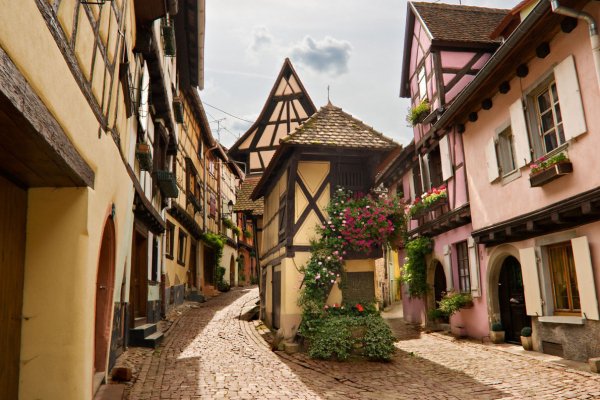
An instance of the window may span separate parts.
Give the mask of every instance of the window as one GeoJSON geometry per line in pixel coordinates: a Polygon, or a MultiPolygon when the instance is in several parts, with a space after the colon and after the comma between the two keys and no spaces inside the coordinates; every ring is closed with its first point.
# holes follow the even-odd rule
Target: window
{"type": "Polygon", "coordinates": [[[457,259],[459,278],[459,288],[461,292],[466,293],[471,293],[469,259],[468,246],[466,241],[455,244],[456,248],[457,259]]]}
{"type": "Polygon", "coordinates": [[[167,220],[167,225],[165,233],[165,256],[170,259],[172,260],[173,258],[174,234],[175,227],[174,224],[168,221],[167,220]]]}
{"type": "Polygon", "coordinates": [[[210,175],[214,177],[215,175],[215,165],[213,160],[210,160],[209,163],[209,171],[210,175]]]}
{"type": "Polygon", "coordinates": [[[154,282],[158,282],[159,274],[159,243],[156,237],[156,235],[153,239],[152,244],[152,251],[151,256],[152,254],[151,275],[151,280],[154,282]]]}
{"type": "Polygon", "coordinates": [[[496,146],[495,146],[497,158],[497,163],[500,174],[503,177],[508,175],[516,170],[516,165],[513,147],[513,137],[511,127],[509,126],[503,130],[497,135],[496,146]]]}
{"type": "Polygon", "coordinates": [[[555,314],[560,314],[581,313],[581,308],[575,266],[572,247],[570,242],[565,242],[547,247],[548,263],[554,301],[554,306],[555,314]]]}
{"type": "Polygon", "coordinates": [[[186,246],[187,234],[184,233],[180,227],[179,231],[178,244],[178,249],[177,262],[181,265],[185,265],[186,250],[186,246]]]}
{"type": "Polygon", "coordinates": [[[415,197],[420,197],[423,192],[423,188],[420,168],[416,167],[418,168],[413,168],[413,184],[415,197]]]}
{"type": "Polygon", "coordinates": [[[279,199],[279,214],[278,212],[279,219],[278,234],[278,238],[279,242],[285,241],[286,235],[286,209],[287,211],[286,202],[287,197],[285,192],[279,199]]]}
{"type": "Polygon", "coordinates": [[[443,183],[442,164],[440,150],[437,146],[434,150],[429,153],[427,158],[428,162],[429,180],[430,188],[438,187],[443,183]]]}
{"type": "Polygon", "coordinates": [[[565,137],[556,83],[553,79],[549,84],[543,86],[541,91],[534,95],[534,104],[536,116],[536,123],[540,139],[544,153],[550,152],[565,142],[565,137]]]}
{"type": "Polygon", "coordinates": [[[427,83],[425,66],[423,65],[418,71],[417,77],[419,94],[419,98],[421,101],[427,99],[427,83]]]}

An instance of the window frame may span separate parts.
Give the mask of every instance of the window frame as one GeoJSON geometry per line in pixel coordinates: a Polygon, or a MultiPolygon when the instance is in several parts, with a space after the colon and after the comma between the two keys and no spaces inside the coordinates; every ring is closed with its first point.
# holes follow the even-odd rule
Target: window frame
{"type": "Polygon", "coordinates": [[[186,249],[187,245],[187,239],[188,235],[183,231],[181,227],[179,227],[178,240],[177,259],[177,263],[183,266],[185,266],[186,249]]]}
{"type": "Polygon", "coordinates": [[[581,300],[577,278],[573,250],[571,241],[562,241],[544,246],[544,250],[546,261],[544,265],[548,276],[550,287],[550,294],[552,298],[553,315],[562,316],[582,316],[581,304],[581,300]],[[566,285],[568,309],[558,307],[556,292],[556,286],[554,268],[562,268],[563,279],[567,281],[568,285],[566,285]],[[570,265],[561,265],[553,264],[552,249],[565,249],[565,254],[560,256],[565,256],[570,265]],[[574,307],[573,284],[577,292],[577,297],[579,304],[579,309],[574,307]],[[575,276],[570,276],[572,271],[575,276]]]}
{"type": "Polygon", "coordinates": [[[423,101],[428,101],[427,86],[427,70],[424,61],[417,69],[416,75],[418,95],[417,96],[417,102],[419,103],[423,101]],[[424,86],[424,93],[421,92],[424,86]],[[420,85],[423,84],[423,87],[420,85]]]}
{"type": "MultiPolygon", "coordinates": [[[[555,112],[553,103],[552,108],[555,133],[557,136],[557,146],[553,149],[547,150],[545,146],[543,135],[541,132],[541,117],[537,100],[544,92],[551,92],[551,86],[556,84],[556,80],[553,69],[539,80],[533,84],[531,89],[525,92],[526,116],[530,144],[533,151],[532,157],[533,161],[543,156],[551,156],[562,151],[567,147],[569,142],[566,138],[564,131],[564,118],[562,118],[560,123],[563,127],[563,135],[565,139],[562,143],[558,141],[558,135],[555,112]]],[[[560,98],[556,103],[560,108],[560,98]]],[[[561,116],[563,111],[561,108],[561,116]]]]}
{"type": "Polygon", "coordinates": [[[509,120],[496,129],[494,138],[496,157],[496,163],[498,168],[499,176],[504,182],[507,179],[516,174],[518,175],[519,169],[516,157],[514,139],[514,133],[513,133],[511,121],[509,120]],[[503,164],[503,156],[511,159],[513,168],[509,171],[506,172],[503,164]],[[504,143],[508,143],[506,146],[502,146],[502,138],[508,132],[508,137],[504,139],[504,143]],[[504,154],[507,150],[509,154],[504,154]]]}
{"type": "Polygon", "coordinates": [[[458,274],[458,287],[461,293],[471,293],[471,278],[470,269],[469,250],[468,243],[466,240],[454,244],[455,250],[458,274]]]}
{"type": "Polygon", "coordinates": [[[175,259],[173,253],[174,251],[174,243],[175,225],[171,222],[167,220],[166,222],[165,239],[165,257],[171,260],[175,259]]]}

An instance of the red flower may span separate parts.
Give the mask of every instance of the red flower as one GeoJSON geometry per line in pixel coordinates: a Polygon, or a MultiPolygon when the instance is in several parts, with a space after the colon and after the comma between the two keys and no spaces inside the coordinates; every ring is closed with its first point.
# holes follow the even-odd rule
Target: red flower
{"type": "Polygon", "coordinates": [[[363,312],[364,310],[363,306],[360,304],[356,304],[356,308],[359,312],[363,312]]]}

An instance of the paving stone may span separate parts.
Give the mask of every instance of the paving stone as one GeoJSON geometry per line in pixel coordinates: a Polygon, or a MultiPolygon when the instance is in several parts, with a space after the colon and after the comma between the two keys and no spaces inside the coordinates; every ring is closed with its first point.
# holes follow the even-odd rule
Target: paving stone
{"type": "Polygon", "coordinates": [[[398,352],[390,363],[377,363],[362,361],[341,363],[311,359],[302,353],[273,352],[264,337],[272,339],[269,331],[258,321],[246,321],[238,317],[259,298],[257,288],[232,290],[186,311],[172,324],[169,334],[162,345],[156,351],[137,354],[133,357],[137,363],[133,368],[138,374],[128,393],[130,399],[375,399],[519,399],[600,398],[600,376],[521,355],[499,350],[494,346],[449,338],[437,333],[425,333],[400,321],[392,321],[393,329],[400,339],[396,344],[398,352]]]}

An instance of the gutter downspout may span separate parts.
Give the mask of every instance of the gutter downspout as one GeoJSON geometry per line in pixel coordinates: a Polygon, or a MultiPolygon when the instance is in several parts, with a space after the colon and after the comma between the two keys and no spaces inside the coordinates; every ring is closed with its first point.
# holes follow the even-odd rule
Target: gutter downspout
{"type": "Polygon", "coordinates": [[[589,13],[575,10],[561,5],[559,0],[550,0],[551,6],[554,13],[583,20],[588,24],[590,39],[598,84],[600,85],[600,37],[598,33],[598,27],[596,21],[589,13]]]}

